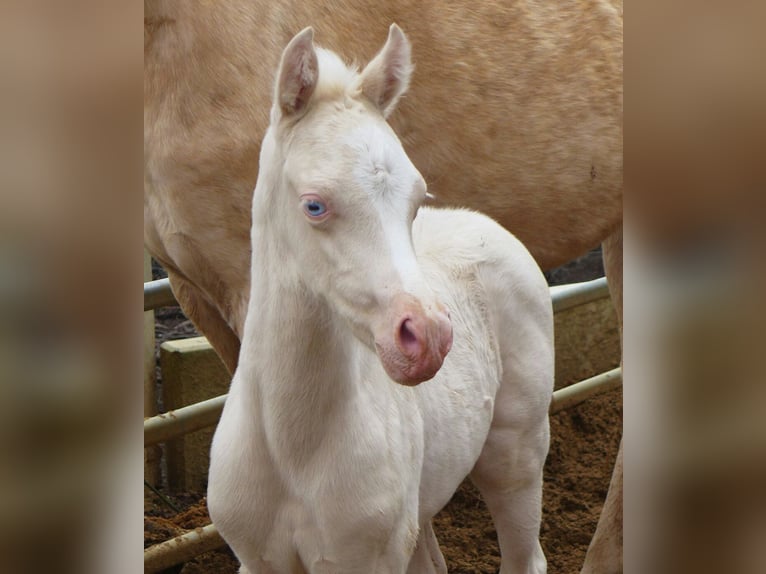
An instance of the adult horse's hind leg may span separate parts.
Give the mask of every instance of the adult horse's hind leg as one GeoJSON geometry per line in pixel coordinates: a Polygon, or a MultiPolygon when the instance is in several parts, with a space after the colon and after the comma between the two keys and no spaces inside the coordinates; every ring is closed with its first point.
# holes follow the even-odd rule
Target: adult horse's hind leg
{"type": "Polygon", "coordinates": [[[615,307],[617,316],[620,335],[622,344],[623,316],[623,230],[621,226],[604,241],[602,245],[603,261],[611,298],[615,307]]]}
{"type": "Polygon", "coordinates": [[[407,570],[407,574],[447,574],[447,566],[438,544],[432,525],[431,521],[428,521],[426,525],[421,528],[416,548],[412,556],[407,570]]]}
{"type": "MultiPolygon", "coordinates": [[[[606,500],[603,507],[595,533],[587,552],[581,574],[617,574],[623,571],[623,500],[623,444],[621,440],[606,500]]],[[[622,314],[623,261],[622,227],[621,227],[603,243],[603,257],[611,295],[616,310],[622,343],[622,314]]]]}
{"type": "Polygon", "coordinates": [[[623,524],[623,510],[622,506],[623,488],[623,454],[621,441],[606,500],[601,512],[596,531],[589,547],[581,574],[621,574],[623,570],[622,550],[623,544],[622,528],[623,524]]]}

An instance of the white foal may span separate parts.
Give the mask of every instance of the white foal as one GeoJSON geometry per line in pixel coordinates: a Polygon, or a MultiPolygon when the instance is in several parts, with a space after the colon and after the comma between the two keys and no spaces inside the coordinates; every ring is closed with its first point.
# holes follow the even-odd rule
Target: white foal
{"type": "Polygon", "coordinates": [[[548,409],[553,385],[552,309],[545,280],[529,253],[514,237],[485,216],[466,211],[419,209],[427,186],[385,120],[407,87],[411,71],[409,41],[395,24],[383,49],[360,74],[346,67],[334,53],[313,47],[313,30],[305,29],[286,46],[278,71],[270,126],[263,141],[253,209],[251,294],[238,368],[212,446],[208,501],[211,517],[243,565],[241,572],[256,574],[320,573],[390,574],[447,572],[430,522],[469,473],[486,500],[497,529],[502,556],[501,574],[546,572],[546,561],[539,543],[543,465],[549,445],[548,409]]]}

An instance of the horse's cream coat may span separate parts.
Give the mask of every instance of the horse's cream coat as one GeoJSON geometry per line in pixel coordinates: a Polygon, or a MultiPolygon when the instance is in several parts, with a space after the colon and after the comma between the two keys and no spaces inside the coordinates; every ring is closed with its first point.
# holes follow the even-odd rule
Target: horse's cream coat
{"type": "Polygon", "coordinates": [[[208,503],[215,524],[242,562],[242,573],[422,573],[447,572],[431,527],[431,519],[446,503],[468,473],[482,492],[493,515],[502,553],[501,574],[545,572],[545,560],[538,541],[541,510],[542,469],[548,447],[548,411],[553,381],[552,313],[547,286],[534,260],[521,243],[489,218],[469,211],[418,209],[425,196],[425,184],[384,119],[408,85],[409,43],[398,28],[392,27],[386,47],[359,76],[340,69],[336,55],[313,48],[311,29],[301,33],[286,47],[277,77],[272,121],[262,145],[260,170],[253,205],[253,262],[250,300],[238,366],[212,448],[208,503]],[[432,379],[417,385],[433,369],[440,369],[432,379]]]}

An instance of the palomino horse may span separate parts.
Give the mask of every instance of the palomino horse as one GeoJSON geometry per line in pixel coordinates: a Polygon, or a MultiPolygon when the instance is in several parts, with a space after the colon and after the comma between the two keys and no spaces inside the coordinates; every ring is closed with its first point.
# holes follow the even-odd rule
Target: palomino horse
{"type": "Polygon", "coordinates": [[[426,185],[385,120],[410,83],[410,44],[400,29],[392,24],[386,45],[361,73],[347,67],[334,53],[313,47],[311,27],[298,34],[285,48],[277,75],[271,123],[263,140],[253,206],[251,290],[239,362],[212,446],[208,503],[213,521],[248,573],[424,574],[447,571],[430,522],[470,472],[493,516],[501,547],[501,574],[544,574],[547,565],[539,540],[543,467],[549,446],[548,410],[553,388],[553,318],[547,283],[533,258],[518,240],[488,217],[464,210],[417,209],[426,197],[426,185]]]}
{"type": "MultiPolygon", "coordinates": [[[[145,239],[147,247],[168,272],[174,292],[187,315],[209,339],[231,371],[236,367],[249,293],[250,261],[250,208],[260,143],[268,124],[272,82],[279,48],[304,26],[313,24],[328,47],[336,46],[360,59],[373,56],[377,32],[395,21],[404,26],[417,52],[417,70],[408,94],[390,120],[409,155],[441,205],[462,205],[488,213],[522,240],[544,270],[563,263],[604,240],[605,266],[620,318],[622,305],[622,0],[568,0],[530,3],[498,1],[476,2],[336,1],[330,10],[325,3],[249,0],[145,2],[145,239]]],[[[583,572],[616,572],[621,570],[621,470],[619,465],[583,572]]]]}

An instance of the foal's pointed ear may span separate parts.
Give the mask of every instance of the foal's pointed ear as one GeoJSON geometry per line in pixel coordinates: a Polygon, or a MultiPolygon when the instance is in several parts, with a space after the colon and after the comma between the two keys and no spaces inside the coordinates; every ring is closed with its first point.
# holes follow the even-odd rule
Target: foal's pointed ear
{"type": "Polygon", "coordinates": [[[370,63],[366,66],[361,75],[361,87],[363,94],[371,100],[380,110],[385,118],[392,112],[399,98],[408,88],[413,67],[411,61],[411,46],[409,41],[397,24],[391,24],[388,37],[385,45],[370,63]]]}
{"type": "Polygon", "coordinates": [[[318,79],[318,64],[316,52],[313,43],[313,28],[309,27],[301,31],[291,40],[283,51],[277,75],[275,101],[282,113],[286,116],[290,116],[302,113],[305,109],[315,89],[318,79]]]}

